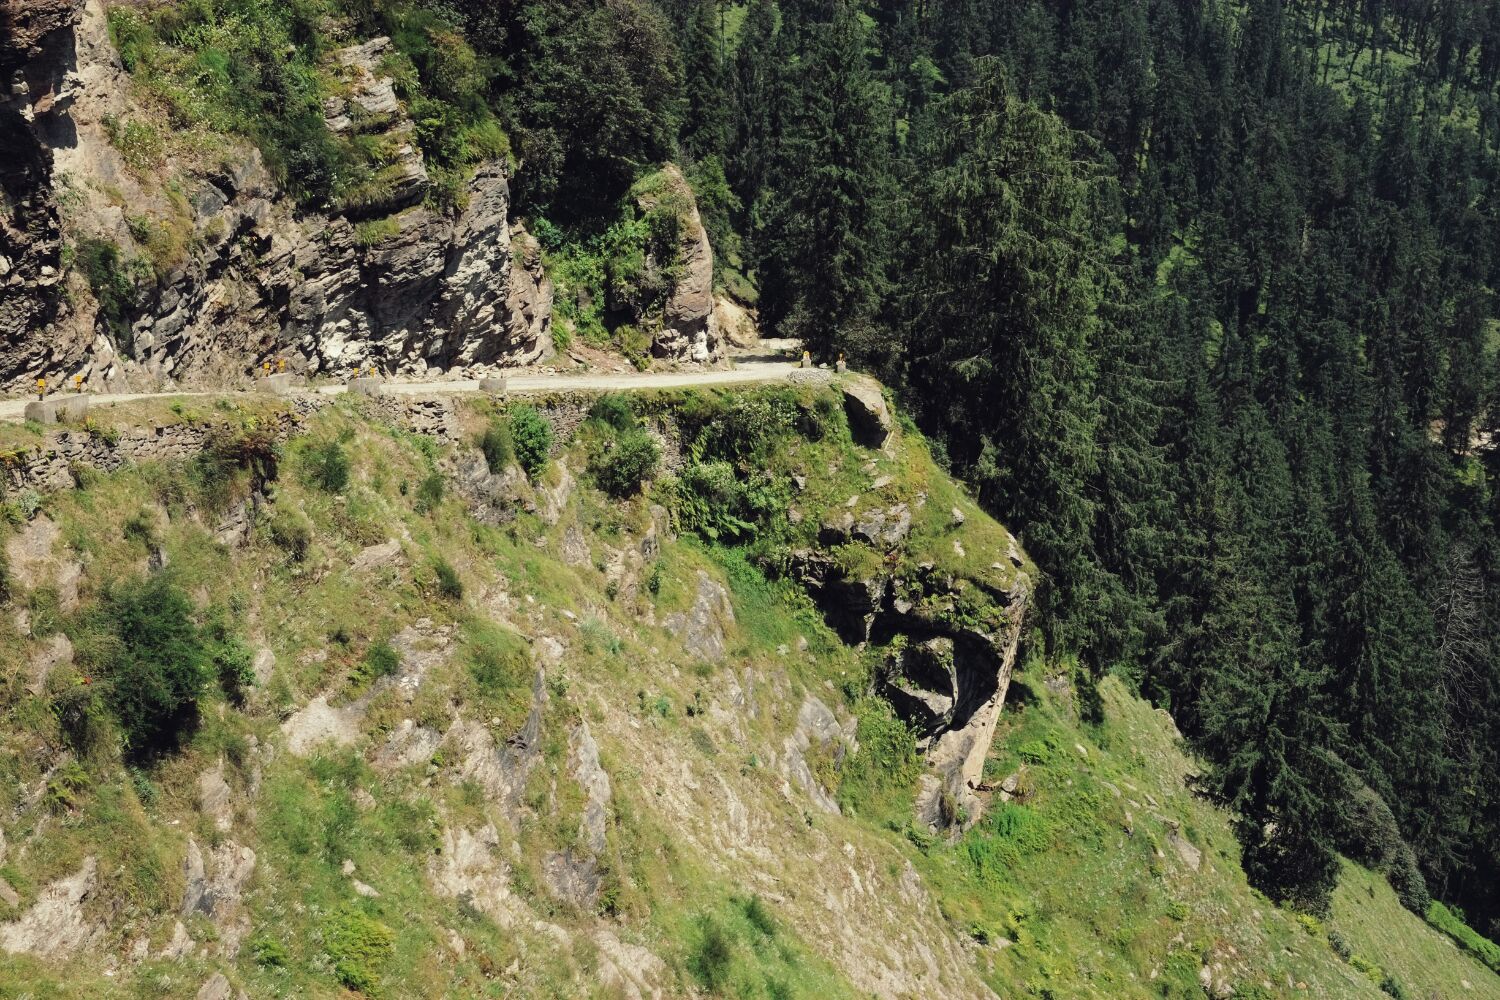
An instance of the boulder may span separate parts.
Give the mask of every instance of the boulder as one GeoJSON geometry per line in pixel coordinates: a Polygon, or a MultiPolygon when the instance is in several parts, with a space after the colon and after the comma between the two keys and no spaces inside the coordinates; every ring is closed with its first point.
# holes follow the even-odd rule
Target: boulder
{"type": "Polygon", "coordinates": [[[871,448],[883,447],[893,427],[893,420],[878,386],[864,382],[847,382],[843,388],[843,400],[852,435],[858,444],[871,448]]]}
{"type": "Polygon", "coordinates": [[[644,213],[664,206],[679,213],[678,277],[664,308],[661,328],[653,337],[652,354],[660,358],[701,362],[716,360],[722,355],[722,346],[715,309],[712,250],[691,189],[676,164],[668,164],[646,184],[636,201],[644,213]]]}

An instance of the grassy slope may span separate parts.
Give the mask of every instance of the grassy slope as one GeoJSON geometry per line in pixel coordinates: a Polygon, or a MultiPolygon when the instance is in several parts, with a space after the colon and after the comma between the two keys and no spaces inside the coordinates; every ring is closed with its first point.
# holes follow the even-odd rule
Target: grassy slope
{"type": "MultiPolygon", "coordinates": [[[[878,704],[848,699],[862,667],[793,589],[769,582],[737,552],[681,539],[662,547],[660,587],[610,587],[603,567],[651,522],[646,497],[620,504],[584,487],[555,527],[525,514],[503,529],[474,524],[454,497],[419,515],[411,500],[438,456],[431,443],[369,423],[350,400],[328,410],[287,451],[273,509],[312,525],[314,545],[299,563],[263,529],[250,547],[231,552],[212,543],[204,526],[243,484],[206,484],[183,466],[159,465],[118,473],[46,502],[85,567],[84,602],[109,581],[144,573],[148,547],[123,525],[146,510],[176,575],[201,606],[223,605],[278,657],[275,675],[242,712],[216,701],[185,752],[151,769],[127,774],[108,753],[88,760],[79,808],[55,813],[25,804],[61,748],[46,700],[25,695],[19,676],[39,641],[19,634],[11,613],[0,615],[0,701],[7,713],[0,745],[0,809],[10,847],[1,871],[29,905],[46,885],[96,854],[102,884],[88,912],[112,917],[94,956],[62,966],[0,955],[0,996],[190,997],[216,967],[253,995],[341,996],[329,947],[365,918],[391,930],[390,956],[370,964],[385,996],[604,996],[592,932],[601,926],[663,958],[668,996],[713,987],[726,997],[856,997],[850,974],[862,951],[919,946],[939,956],[925,995],[965,995],[980,976],[1002,996],[1201,997],[1200,970],[1250,996],[1379,997],[1372,979],[1335,955],[1322,931],[1279,911],[1245,886],[1226,817],[1183,787],[1192,768],[1169,721],[1110,680],[1103,726],[1081,727],[1039,663],[1021,672],[987,771],[993,782],[1019,771],[1022,803],[1000,806],[955,844],[911,828],[909,781],[870,792],[880,721],[878,704]],[[444,729],[455,712],[514,733],[530,699],[529,669],[481,676],[472,666],[475,647],[511,648],[510,634],[562,636],[570,651],[549,679],[542,757],[517,815],[502,815],[439,754],[425,767],[377,768],[366,755],[402,717],[444,729]],[[222,757],[239,800],[232,837],[260,856],[245,902],[250,927],[237,959],[151,960],[106,977],[104,960],[145,935],[154,954],[170,937],[183,884],[181,861],[190,834],[206,849],[224,839],[196,809],[196,776],[222,757]],[[303,759],[258,748],[280,746],[280,718],[321,691],[337,704],[358,691],[357,666],[369,645],[423,618],[456,628],[456,656],[434,669],[411,704],[378,696],[365,719],[370,744],[303,759]],[[557,903],[541,888],[543,855],[575,842],[583,797],[567,776],[567,731],[586,718],[614,784],[603,918],[557,903]],[[844,817],[812,812],[771,767],[804,696],[814,693],[841,714],[858,713],[865,752],[853,766],[815,768],[827,782],[843,781],[844,817]],[[530,917],[509,928],[431,890],[426,872],[444,829],[475,829],[490,821],[504,828],[511,887],[530,917]],[[696,662],[656,623],[691,603],[698,569],[728,581],[737,614],[725,665],[696,662]],[[311,448],[337,439],[353,460],[352,485],[336,498],[303,478],[311,448]],[[402,539],[404,562],[356,579],[345,568],[356,551],[391,537],[402,539]],[[432,565],[441,555],[466,583],[460,602],[436,593],[432,565]],[[583,529],[590,559],[570,566],[558,554],[571,523],[583,529]],[[338,869],[345,858],[382,896],[362,899],[338,869]],[[1203,854],[1196,872],[1173,844],[1172,825],[1203,854]],[[908,896],[910,869],[926,888],[908,896]]],[[[889,457],[853,447],[841,431],[815,444],[789,437],[769,460],[773,468],[817,472],[796,502],[811,523],[857,494],[856,508],[929,494],[916,520],[912,553],[985,571],[1003,537],[910,440],[889,457]],[[949,507],[966,511],[963,558],[952,546],[949,507]]],[[[1399,908],[1379,881],[1352,871],[1332,923],[1354,947],[1414,990],[1449,990],[1458,975],[1484,996],[1497,980],[1399,908]]],[[[213,925],[193,915],[186,929],[211,948],[213,925]]],[[[65,671],[50,681],[55,692],[77,681],[65,671]]]]}

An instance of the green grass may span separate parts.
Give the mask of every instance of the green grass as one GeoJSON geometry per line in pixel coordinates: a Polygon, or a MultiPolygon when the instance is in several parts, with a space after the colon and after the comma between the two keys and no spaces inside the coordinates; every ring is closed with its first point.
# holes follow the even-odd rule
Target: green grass
{"type": "Polygon", "coordinates": [[[1400,981],[1410,996],[1424,998],[1436,994],[1445,997],[1500,997],[1500,976],[1469,954],[1465,953],[1443,933],[1425,924],[1422,919],[1404,908],[1382,875],[1345,861],[1334,897],[1328,928],[1343,935],[1355,954],[1376,964],[1400,981]]]}
{"type": "MultiPolygon", "coordinates": [[[[651,498],[609,499],[582,479],[588,441],[561,442],[548,477],[566,463],[579,483],[556,525],[526,512],[500,527],[472,523],[453,489],[426,505],[419,488],[451,447],[381,426],[354,400],[341,400],[311,419],[310,433],[288,444],[265,526],[284,516],[303,526],[300,559],[267,529],[232,551],[211,542],[208,511],[244,495],[242,480],[210,481],[194,463],[162,463],[106,475],[46,503],[84,569],[84,608],[113,581],[142,573],[150,541],[164,547],[185,593],[276,654],[274,679],[236,704],[210,686],[198,730],[175,755],[130,771],[106,751],[67,772],[69,801],[52,810],[26,808],[21,792],[45,785],[59,735],[51,699],[29,697],[17,678],[40,641],[16,634],[11,614],[0,614],[0,707],[5,715],[0,800],[10,847],[3,872],[28,906],[49,883],[98,856],[102,900],[120,900],[132,917],[113,926],[98,954],[119,954],[139,932],[161,945],[177,917],[187,836],[209,849],[224,838],[197,809],[197,777],[220,760],[237,795],[258,784],[228,836],[257,851],[257,874],[244,900],[251,931],[235,962],[143,963],[108,981],[88,959],[63,968],[0,955],[0,996],[189,996],[218,967],[251,995],[504,997],[587,996],[601,960],[591,936],[601,927],[661,958],[665,996],[856,997],[824,904],[850,870],[867,886],[864,933],[872,956],[902,933],[967,937],[954,951],[1003,997],[1200,997],[1199,968],[1217,961],[1240,996],[1381,997],[1366,967],[1397,978],[1412,995],[1500,996],[1500,981],[1398,905],[1379,878],[1350,868],[1327,926],[1304,925],[1246,887],[1228,818],[1187,790],[1194,767],[1167,720],[1111,678],[1104,687],[1104,723],[1086,727],[1051,678],[1060,668],[1033,663],[1019,675],[985,770],[990,785],[1018,772],[1021,792],[951,843],[915,827],[911,802],[922,770],[913,735],[865,691],[866,663],[830,631],[798,585],[774,574],[776,548],[805,543],[828,515],[928,497],[900,560],[931,560],[946,573],[987,573],[1007,540],[905,431],[892,458],[853,447],[837,417],[815,437],[784,428],[753,446],[772,475],[809,477],[793,500],[805,522],[771,525],[757,545],[732,547],[663,534],[656,559],[627,560],[652,522],[651,498]],[[538,761],[512,809],[462,773],[466,752],[450,742],[426,761],[386,766],[377,752],[405,718],[442,733],[458,718],[483,727],[504,754],[532,709],[533,645],[545,633],[566,646],[562,664],[549,668],[538,761]],[[547,890],[548,856],[578,845],[587,796],[572,776],[574,728],[587,718],[612,784],[598,905],[575,908],[547,890]],[[506,929],[469,901],[434,892],[432,872],[445,863],[444,831],[497,829],[495,857],[520,918],[506,929]],[[844,807],[842,816],[813,811],[773,764],[809,695],[854,722],[858,753],[810,748],[808,766],[844,807]],[[301,760],[279,746],[282,717],[319,693],[344,706],[372,690],[361,743],[301,760]],[[661,624],[694,602],[699,570],[724,583],[736,609],[725,663],[695,663],[661,624]],[[453,629],[449,655],[410,697],[376,680],[397,668],[390,637],[425,619],[424,629],[453,629]],[[361,548],[399,538],[402,554],[388,566],[353,574],[348,567],[361,548]],[[902,893],[909,864],[932,902],[917,923],[902,893]],[[570,528],[582,532],[590,555],[581,566],[564,563],[559,545],[570,528]],[[611,591],[610,557],[632,564],[638,586],[611,591]],[[463,582],[461,595],[444,597],[435,585],[439,559],[463,582]],[[728,815],[741,815],[751,843],[726,852],[728,815]],[[361,897],[341,868],[346,858],[379,898],[361,897]],[[1203,853],[1195,872],[1177,855],[1175,835],[1203,853]],[[1342,934],[1363,966],[1335,954],[1329,932],[1342,934]],[[320,472],[343,464],[335,491],[320,472]]],[[[683,393],[636,400],[649,415],[691,409],[712,420],[722,397],[683,393]]],[[[461,412],[472,441],[495,414],[477,403],[461,412]]]]}

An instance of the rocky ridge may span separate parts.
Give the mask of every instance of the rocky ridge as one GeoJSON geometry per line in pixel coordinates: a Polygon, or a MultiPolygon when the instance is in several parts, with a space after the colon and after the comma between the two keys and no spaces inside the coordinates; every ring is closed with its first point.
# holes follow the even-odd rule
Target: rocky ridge
{"type": "MultiPolygon", "coordinates": [[[[233,382],[267,361],[285,361],[294,373],[343,375],[367,365],[392,375],[521,366],[551,357],[553,292],[538,243],[511,214],[509,167],[498,161],[481,164],[466,178],[457,209],[435,209],[427,197],[431,184],[410,118],[381,66],[391,42],[377,37],[330,54],[327,71],[341,89],[323,107],[334,136],[357,136],[382,152],[376,175],[333,212],[304,213],[282,192],[254,148],[232,138],[209,160],[167,149],[146,164],[121,154],[114,136],[149,118],[109,39],[102,4],[3,0],[0,18],[11,30],[0,46],[0,143],[9,151],[0,170],[0,387],[85,376],[93,386],[110,389],[233,382]],[[91,240],[119,250],[115,268],[136,285],[135,299],[121,319],[104,316],[81,273],[64,260],[64,247],[91,240]]],[[[712,255],[689,190],[674,166],[674,196],[686,195],[680,272],[651,352],[667,360],[710,361],[720,355],[712,291],[712,255]]]]}

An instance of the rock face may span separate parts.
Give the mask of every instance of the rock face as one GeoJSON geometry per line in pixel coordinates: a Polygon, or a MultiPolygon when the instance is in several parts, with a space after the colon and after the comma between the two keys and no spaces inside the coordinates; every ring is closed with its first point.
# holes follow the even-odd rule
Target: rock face
{"type": "Polygon", "coordinates": [[[7,351],[35,361],[46,354],[49,346],[28,335],[54,319],[63,305],[60,291],[62,237],[57,207],[52,194],[52,163],[47,136],[54,130],[66,133],[67,110],[72,98],[72,27],[82,8],[81,0],[0,0],[0,151],[0,268],[0,341],[7,351]]]}
{"type": "Polygon", "coordinates": [[[687,611],[667,616],[664,620],[665,627],[680,638],[687,651],[711,663],[722,660],[726,652],[726,626],[734,623],[734,613],[727,592],[706,573],[700,570],[697,575],[697,589],[694,603],[687,611]]]}
{"type": "Polygon", "coordinates": [[[366,364],[395,373],[530,363],[551,354],[551,291],[535,241],[509,219],[509,183],[502,163],[480,164],[465,186],[461,211],[438,211],[422,201],[430,186],[412,124],[379,66],[390,41],[380,38],[332,54],[328,70],[346,89],[323,109],[334,134],[368,137],[386,151],[375,179],[336,214],[303,214],[278,187],[255,150],[243,144],[227,153],[219,167],[197,172],[168,160],[159,172],[132,170],[109,141],[107,125],[137,113],[97,0],[85,6],[2,0],[6,20],[25,19],[25,35],[0,42],[0,69],[11,84],[0,100],[0,186],[0,387],[83,373],[95,387],[118,389],[170,380],[209,384],[239,379],[266,359],[283,358],[295,373],[345,372],[366,364]],[[75,196],[69,234],[113,243],[126,264],[148,273],[149,250],[138,242],[120,202],[152,224],[188,235],[181,260],[155,260],[155,281],[145,280],[124,329],[95,316],[80,279],[70,307],[60,294],[62,231],[52,193],[62,177],[75,196]],[[162,176],[171,176],[182,194],[168,195],[162,176]]]}
{"type": "Polygon", "coordinates": [[[795,571],[834,629],[850,644],[869,643],[883,653],[875,684],[902,717],[915,728],[932,773],[918,801],[918,816],[936,828],[976,822],[983,805],[977,794],[985,761],[1007,692],[1030,596],[1028,578],[1019,573],[1007,588],[988,577],[975,579],[940,570],[927,561],[912,565],[895,558],[907,538],[912,516],[904,503],[855,515],[846,513],[820,527],[818,542],[824,549],[793,552],[795,571]],[[852,575],[826,550],[853,543],[865,543],[885,555],[876,569],[852,575]]]}
{"type": "Polygon", "coordinates": [[[660,173],[661,185],[639,198],[640,208],[647,213],[661,204],[676,206],[680,216],[678,259],[679,276],[664,308],[662,328],[653,335],[652,353],[659,358],[705,362],[716,360],[721,356],[723,348],[715,309],[712,250],[690,187],[675,164],[667,164],[660,173]]]}
{"type": "Polygon", "coordinates": [[[102,927],[89,921],[84,912],[84,904],[95,888],[98,861],[91,856],[85,859],[79,871],[46,887],[39,895],[37,902],[16,921],[0,925],[0,948],[10,953],[26,953],[45,958],[59,959],[75,954],[95,939],[103,931],[102,927]]]}

